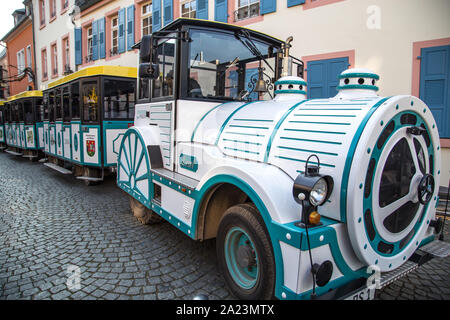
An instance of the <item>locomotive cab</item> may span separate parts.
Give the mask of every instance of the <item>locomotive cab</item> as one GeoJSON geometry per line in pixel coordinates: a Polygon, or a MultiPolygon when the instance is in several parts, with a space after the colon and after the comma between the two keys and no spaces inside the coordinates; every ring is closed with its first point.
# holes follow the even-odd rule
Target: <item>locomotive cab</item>
{"type": "Polygon", "coordinates": [[[412,270],[436,252],[449,252],[445,245],[433,240],[441,231],[442,222],[435,218],[440,170],[440,147],[436,124],[428,107],[416,97],[407,96],[381,97],[377,94],[379,76],[367,69],[348,69],[340,75],[339,94],[328,99],[307,99],[307,84],[302,78],[303,63],[289,56],[290,39],[284,42],[258,32],[232,25],[192,19],[179,19],[149,37],[144,37],[140,44],[139,90],[134,125],[125,132],[118,154],[117,185],[129,195],[132,212],[143,223],[154,223],[165,220],[194,240],[216,239],[218,262],[229,288],[236,297],[247,299],[266,299],[274,296],[280,299],[341,298],[372,298],[375,288],[365,285],[374,270],[386,273],[384,284],[412,270]]]}

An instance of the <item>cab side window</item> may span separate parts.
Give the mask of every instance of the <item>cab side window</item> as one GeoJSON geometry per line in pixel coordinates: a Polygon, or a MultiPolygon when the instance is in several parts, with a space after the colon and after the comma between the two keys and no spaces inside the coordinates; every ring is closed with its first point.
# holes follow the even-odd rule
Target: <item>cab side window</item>
{"type": "Polygon", "coordinates": [[[54,91],[50,91],[48,96],[49,106],[49,121],[51,122],[55,122],[55,93],[54,91]]]}
{"type": "MultiPolygon", "coordinates": [[[[174,91],[175,53],[175,43],[176,43],[174,39],[165,39],[159,41],[157,48],[157,58],[156,60],[159,65],[159,77],[153,81],[153,87],[152,98],[156,98],[172,96],[174,95],[174,91]]],[[[174,34],[169,35],[169,37],[173,37],[176,35],[174,34]]]]}
{"type": "Polygon", "coordinates": [[[104,82],[104,99],[103,104],[105,112],[104,117],[106,119],[134,119],[135,94],[135,87],[134,82],[130,81],[120,80],[114,80],[106,79],[104,82]]]}
{"type": "Polygon", "coordinates": [[[44,108],[43,103],[43,99],[41,98],[37,98],[35,101],[35,120],[38,122],[42,122],[43,120],[43,112],[44,108]]]}

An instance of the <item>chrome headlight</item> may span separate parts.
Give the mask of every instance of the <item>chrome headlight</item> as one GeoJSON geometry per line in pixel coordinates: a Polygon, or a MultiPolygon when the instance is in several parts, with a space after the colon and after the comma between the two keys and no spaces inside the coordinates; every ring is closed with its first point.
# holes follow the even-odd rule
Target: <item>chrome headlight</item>
{"type": "Polygon", "coordinates": [[[312,206],[319,206],[323,204],[326,200],[328,195],[328,185],[325,179],[324,178],[320,178],[314,185],[310,193],[309,200],[312,206]]]}

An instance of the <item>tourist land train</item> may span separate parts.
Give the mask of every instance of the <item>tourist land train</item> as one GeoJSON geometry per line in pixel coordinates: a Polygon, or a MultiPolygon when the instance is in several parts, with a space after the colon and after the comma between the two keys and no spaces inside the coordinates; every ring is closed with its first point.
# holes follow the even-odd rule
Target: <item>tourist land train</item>
{"type": "MultiPolygon", "coordinates": [[[[88,183],[101,181],[107,168],[117,173],[117,185],[129,195],[132,213],[143,223],[157,223],[165,220],[194,240],[216,239],[218,263],[230,291],[240,299],[372,299],[375,291],[410,272],[436,256],[448,256],[449,246],[436,239],[443,227],[443,220],[436,217],[441,159],[438,130],[430,109],[417,97],[406,95],[383,97],[377,96],[379,76],[368,69],[349,69],[340,74],[337,95],[328,99],[307,99],[308,85],[303,79],[303,63],[289,54],[292,38],[282,41],[259,32],[232,25],[202,20],[181,18],[176,20],[151,36],[144,36],[136,48],[140,50],[135,105],[133,88],[123,82],[119,90],[114,81],[130,79],[132,71],[97,70],[96,80],[84,79],[90,74],[72,76],[44,92],[43,108],[63,109],[58,128],[58,116],[50,116],[49,126],[36,124],[37,132],[43,127],[45,138],[61,147],[43,147],[49,166],[73,172],[88,183]],[[74,124],[64,124],[64,110],[78,114],[74,124]],[[73,161],[76,138],[84,160],[73,161]],[[86,89],[71,89],[72,79],[79,79],[79,86],[88,85],[86,89]],[[58,136],[57,130],[73,132],[66,138],[58,136]],[[94,146],[87,142],[90,134],[95,138],[94,146]],[[74,110],[73,91],[78,99],[74,110]],[[69,99],[65,102],[65,83],[69,99]],[[88,162],[95,156],[95,164],[88,162]]],[[[7,127],[20,122],[6,111],[6,137],[15,135],[7,127]]],[[[7,141],[13,152],[23,154],[21,146],[7,141]]]]}

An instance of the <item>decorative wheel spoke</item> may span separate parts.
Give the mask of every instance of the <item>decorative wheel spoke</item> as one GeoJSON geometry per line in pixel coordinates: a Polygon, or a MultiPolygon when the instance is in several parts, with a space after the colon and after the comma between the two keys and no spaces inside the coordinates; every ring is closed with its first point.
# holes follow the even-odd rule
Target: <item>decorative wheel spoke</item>
{"type": "Polygon", "coordinates": [[[409,193],[405,196],[382,208],[378,206],[377,211],[376,209],[377,214],[380,218],[381,222],[382,221],[386,218],[404,205],[411,200],[411,195],[412,191],[410,189],[410,193],[409,193]]]}

